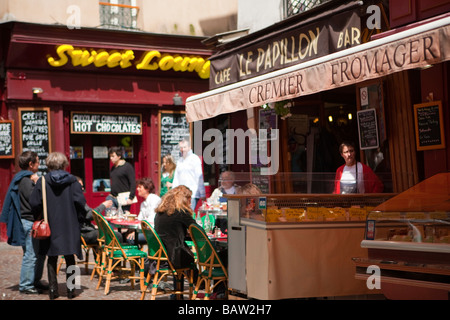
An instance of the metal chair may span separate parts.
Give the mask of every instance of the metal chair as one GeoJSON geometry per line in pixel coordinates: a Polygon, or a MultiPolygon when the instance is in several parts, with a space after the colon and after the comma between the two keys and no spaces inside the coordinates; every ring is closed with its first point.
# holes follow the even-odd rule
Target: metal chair
{"type": "Polygon", "coordinates": [[[102,253],[102,267],[100,271],[99,279],[96,290],[98,290],[104,277],[106,277],[105,291],[105,295],[109,293],[113,272],[121,278],[125,278],[130,279],[132,288],[134,288],[135,279],[139,279],[141,291],[143,289],[144,283],[144,258],[146,257],[146,253],[140,250],[135,246],[122,246],[118,240],[110,225],[102,215],[93,210],[93,214],[97,220],[99,229],[101,229],[105,237],[104,249],[102,253]],[[139,266],[139,276],[135,276],[135,266],[139,266]],[[126,262],[130,262],[130,268],[126,267],[126,262]]]}
{"type": "MultiPolygon", "coordinates": [[[[193,284],[193,275],[194,271],[193,266],[187,268],[175,269],[170,261],[169,262],[167,251],[159,236],[151,225],[146,221],[141,221],[141,228],[147,242],[149,260],[156,262],[156,271],[153,277],[153,281],[151,293],[151,300],[155,300],[157,293],[158,285],[161,281],[164,278],[171,275],[174,277],[176,284],[175,288],[169,292],[165,291],[164,294],[171,293],[177,295],[177,296],[185,294],[185,291],[180,289],[183,281],[183,276],[187,277],[189,285],[189,298],[192,298],[193,284]]],[[[149,272],[144,283],[144,288],[142,292],[140,300],[144,299],[152,276],[149,272]]]]}
{"type": "MultiPolygon", "coordinates": [[[[212,291],[222,282],[227,288],[228,280],[228,276],[226,267],[223,264],[211,242],[203,229],[196,224],[191,224],[189,227],[189,231],[197,253],[197,261],[199,268],[199,275],[192,298],[194,301],[197,297],[198,291],[202,282],[205,282],[205,300],[209,300],[212,291]],[[215,284],[211,284],[213,280],[215,284]]],[[[226,299],[228,295],[228,290],[225,290],[226,299]]]]}

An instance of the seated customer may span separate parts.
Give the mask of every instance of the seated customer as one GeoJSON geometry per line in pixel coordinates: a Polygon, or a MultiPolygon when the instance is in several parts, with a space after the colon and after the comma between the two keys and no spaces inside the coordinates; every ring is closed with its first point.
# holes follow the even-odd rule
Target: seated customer
{"type": "MultiPolygon", "coordinates": [[[[79,215],[78,220],[80,225],[80,229],[81,235],[87,244],[97,244],[98,236],[99,236],[98,227],[93,225],[92,222],[93,218],[93,214],[92,210],[86,202],[85,207],[86,215],[84,216],[79,215]]],[[[97,213],[101,214],[106,208],[109,208],[113,206],[112,200],[107,200],[102,202],[98,207],[94,209],[97,213]]],[[[122,235],[118,231],[114,231],[120,243],[122,243],[123,239],[122,235]]],[[[79,182],[81,186],[84,192],[84,183],[80,177],[76,176],[77,181],[79,182]]]]}
{"type": "MultiPolygon", "coordinates": [[[[140,210],[139,214],[137,218],[140,222],[144,220],[148,222],[154,227],[155,211],[156,207],[160,204],[161,198],[154,193],[155,187],[152,179],[146,177],[137,181],[137,191],[138,195],[144,199],[140,206],[140,210]]],[[[135,232],[132,232],[127,235],[127,242],[135,244],[135,232]]],[[[143,233],[139,233],[137,244],[145,244],[146,242],[145,238],[143,233]]]]}
{"type": "MultiPolygon", "coordinates": [[[[161,201],[160,205],[156,208],[155,225],[155,230],[166,248],[169,259],[175,268],[185,268],[194,265],[194,255],[185,242],[188,234],[188,227],[192,224],[196,224],[196,222],[192,217],[191,201],[192,191],[183,185],[180,185],[168,191],[161,201]]],[[[154,265],[150,267],[150,272],[154,274],[154,265]]]]}
{"type": "Polygon", "coordinates": [[[221,173],[219,181],[220,185],[219,187],[215,189],[211,195],[210,200],[209,202],[213,203],[220,202],[226,202],[226,198],[222,197],[224,193],[225,194],[235,194],[239,193],[239,191],[240,187],[235,184],[235,177],[233,172],[231,171],[225,171],[221,173]]]}

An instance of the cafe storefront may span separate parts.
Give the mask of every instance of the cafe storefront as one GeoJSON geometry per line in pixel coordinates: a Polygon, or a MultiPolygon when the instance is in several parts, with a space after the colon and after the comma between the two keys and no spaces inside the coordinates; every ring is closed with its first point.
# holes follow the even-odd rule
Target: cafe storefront
{"type": "MultiPolygon", "coordinates": [[[[354,8],[350,5],[309,18],[283,22],[235,41],[227,46],[223,46],[211,58],[210,91],[188,98],[186,108],[188,121],[194,122],[244,110],[247,114],[247,128],[257,129],[276,126],[280,133],[280,172],[334,172],[342,162],[338,149],[339,142],[346,140],[354,140],[361,160],[384,176],[389,192],[400,192],[414,185],[423,179],[448,168],[449,149],[441,143],[449,137],[448,108],[446,89],[448,82],[448,13],[432,18],[414,26],[392,31],[368,29],[366,7],[354,8]],[[437,106],[434,116],[438,125],[433,128],[434,142],[420,134],[415,120],[426,103],[437,106]],[[305,152],[302,163],[293,163],[292,141],[305,152]],[[313,141],[333,141],[335,143],[319,145],[313,141]],[[429,143],[428,149],[419,146],[429,143]],[[318,152],[325,156],[317,157],[318,152]]],[[[271,192],[292,192],[294,187],[274,186],[271,192]]]]}
{"type": "Polygon", "coordinates": [[[275,140],[267,141],[267,150],[276,140],[279,144],[279,170],[262,177],[251,163],[249,181],[263,187],[259,194],[228,195],[228,270],[230,294],[239,297],[262,299],[281,299],[349,296],[382,293],[366,286],[365,282],[355,279],[355,266],[351,258],[367,256],[367,249],[360,246],[365,236],[366,216],[377,206],[428,177],[440,172],[446,172],[450,164],[450,123],[448,97],[450,49],[447,44],[450,33],[450,17],[447,13],[407,27],[371,34],[366,27],[365,7],[357,8],[361,3],[354,3],[311,17],[296,17],[224,45],[211,58],[210,91],[188,98],[186,104],[187,120],[194,123],[244,110],[247,115],[247,129],[279,129],[275,140]],[[358,147],[360,160],[375,169],[381,162],[374,161],[381,151],[386,167],[376,175],[386,174],[384,194],[331,194],[336,167],[316,170],[317,166],[334,157],[332,152],[344,138],[353,140],[358,147]],[[305,148],[304,165],[294,170],[294,149],[290,149],[292,137],[305,148]],[[317,140],[336,143],[323,144],[319,150],[317,140]]]}
{"type": "Polygon", "coordinates": [[[9,137],[3,139],[0,153],[0,199],[4,198],[11,179],[18,170],[15,160],[22,151],[28,149],[38,152],[41,162],[39,170],[45,172],[45,158],[49,152],[58,151],[65,153],[70,160],[70,172],[81,177],[84,181],[86,198],[89,205],[94,208],[108,196],[110,164],[108,148],[112,146],[123,146],[126,160],[134,166],[136,178],[152,177],[159,193],[160,159],[163,153],[171,152],[176,153],[173,148],[183,136],[190,134],[190,127],[185,119],[184,102],[187,97],[206,91],[208,87],[210,51],[201,43],[202,37],[173,36],[94,29],[68,29],[64,26],[37,25],[15,22],[1,25],[2,41],[1,45],[2,75],[2,85],[1,125],[9,137]]]}

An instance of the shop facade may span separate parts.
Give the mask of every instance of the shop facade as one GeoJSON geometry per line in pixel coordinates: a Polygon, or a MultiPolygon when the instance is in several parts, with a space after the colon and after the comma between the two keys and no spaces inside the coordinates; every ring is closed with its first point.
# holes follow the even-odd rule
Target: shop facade
{"type": "Polygon", "coordinates": [[[160,161],[162,155],[168,152],[178,154],[173,148],[182,137],[190,134],[190,128],[185,119],[184,102],[187,97],[207,90],[208,86],[210,51],[201,43],[202,37],[177,36],[126,32],[96,29],[69,29],[64,26],[39,25],[13,22],[1,25],[2,39],[2,88],[1,123],[8,131],[8,139],[3,139],[0,161],[0,199],[4,198],[9,184],[14,174],[19,170],[15,160],[21,152],[28,149],[37,151],[41,162],[39,170],[45,172],[45,157],[49,152],[62,151],[70,161],[69,171],[84,180],[86,198],[90,206],[95,207],[108,195],[110,162],[107,148],[114,146],[123,146],[126,160],[134,166],[136,178],[152,177],[159,193],[160,161]]]}
{"type": "MultiPolygon", "coordinates": [[[[211,57],[210,91],[188,98],[186,105],[188,121],[193,122],[244,110],[247,114],[247,128],[260,129],[266,125],[260,115],[275,114],[277,128],[280,133],[280,162],[279,173],[291,173],[334,172],[343,161],[338,152],[339,143],[350,139],[356,144],[360,161],[370,166],[385,182],[385,192],[401,192],[436,173],[448,171],[450,167],[450,151],[447,143],[450,133],[448,116],[449,54],[447,46],[449,17],[445,5],[427,19],[394,29],[386,13],[391,10],[395,18],[400,13],[393,8],[386,8],[380,3],[365,4],[349,2],[337,7],[330,7],[326,11],[289,19],[220,47],[218,52],[211,57]],[[432,130],[437,133],[432,143],[422,134],[423,128],[419,128],[421,107],[426,108],[426,102],[437,106],[435,115],[439,124],[432,130]],[[380,7],[380,25],[376,28],[370,26],[369,6],[380,7]]],[[[296,189],[293,184],[275,186],[271,191],[276,193],[293,192],[309,193],[311,189],[296,189]]]]}
{"type": "Polygon", "coordinates": [[[277,139],[279,159],[278,171],[263,177],[255,173],[255,166],[249,163],[249,181],[262,186],[260,194],[228,195],[228,210],[229,285],[232,295],[263,299],[282,299],[358,295],[383,293],[367,286],[365,282],[355,278],[354,258],[368,258],[368,250],[360,244],[365,237],[367,214],[382,203],[438,173],[450,171],[450,123],[448,95],[450,50],[448,44],[450,29],[448,3],[434,3],[432,14],[419,13],[420,4],[423,11],[427,8],[422,1],[403,1],[418,10],[407,22],[395,24],[405,16],[404,6],[389,8],[390,18],[386,15],[378,30],[368,28],[367,6],[376,4],[382,10],[382,3],[350,2],[335,8],[332,3],[322,12],[317,11],[299,15],[220,47],[211,58],[210,90],[186,100],[187,121],[195,123],[245,111],[247,122],[242,129],[278,129],[278,135],[270,142],[261,138],[258,143],[267,143],[267,150],[277,139]],[[343,162],[338,150],[339,143],[350,139],[356,144],[360,161],[371,167],[384,184],[384,193],[332,195],[335,171],[343,162]]]}

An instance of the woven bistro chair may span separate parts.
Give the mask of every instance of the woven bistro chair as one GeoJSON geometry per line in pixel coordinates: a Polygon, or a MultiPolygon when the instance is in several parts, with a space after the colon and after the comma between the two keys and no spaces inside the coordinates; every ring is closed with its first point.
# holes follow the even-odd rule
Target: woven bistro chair
{"type": "MultiPolygon", "coordinates": [[[[195,224],[191,224],[189,227],[189,231],[196,250],[197,257],[197,261],[199,268],[199,275],[192,298],[194,301],[197,297],[198,291],[202,282],[205,282],[205,300],[209,300],[211,293],[220,283],[224,284],[226,289],[228,282],[228,276],[226,267],[223,264],[211,242],[202,228],[195,224]],[[213,280],[215,284],[211,284],[213,280]]],[[[228,290],[225,290],[226,300],[228,297],[228,290]]]]}
{"type": "Polygon", "coordinates": [[[174,277],[176,284],[175,289],[169,292],[165,291],[164,294],[171,293],[179,296],[187,293],[183,290],[180,290],[184,276],[188,279],[189,287],[189,298],[192,298],[193,284],[193,280],[194,266],[187,268],[175,269],[170,261],[169,262],[167,251],[159,236],[154,229],[146,220],[141,221],[141,228],[147,242],[148,252],[148,259],[152,262],[156,262],[156,272],[152,275],[149,272],[144,283],[144,288],[143,288],[140,300],[144,299],[152,276],[153,280],[151,294],[151,300],[155,300],[158,293],[158,285],[162,279],[170,275],[174,277]]]}
{"type": "MultiPolygon", "coordinates": [[[[88,245],[85,241],[85,240],[82,235],[81,237],[81,247],[83,251],[85,256],[84,260],[76,260],[76,264],[84,264],[85,266],[85,272],[88,273],[89,269],[89,265],[92,265],[94,268],[93,272],[95,272],[96,262],[97,261],[89,261],[90,257],[90,253],[92,250],[94,257],[97,255],[98,248],[98,244],[90,244],[88,245]]],[[[58,274],[61,268],[63,263],[65,263],[65,261],[64,256],[61,256],[58,263],[56,273],[58,274]]]]}
{"type": "Polygon", "coordinates": [[[99,228],[101,228],[105,238],[104,249],[102,255],[102,267],[100,271],[99,279],[96,290],[98,290],[102,282],[103,278],[106,278],[105,291],[104,289],[105,295],[109,293],[113,273],[122,278],[130,279],[132,288],[134,288],[135,279],[139,279],[141,291],[144,285],[144,258],[146,257],[146,253],[140,250],[135,246],[122,246],[109,224],[103,216],[93,210],[94,217],[96,216],[99,228]],[[139,276],[135,276],[135,269],[136,265],[139,269],[139,276]],[[126,267],[127,261],[130,265],[130,267],[126,267]]]}

